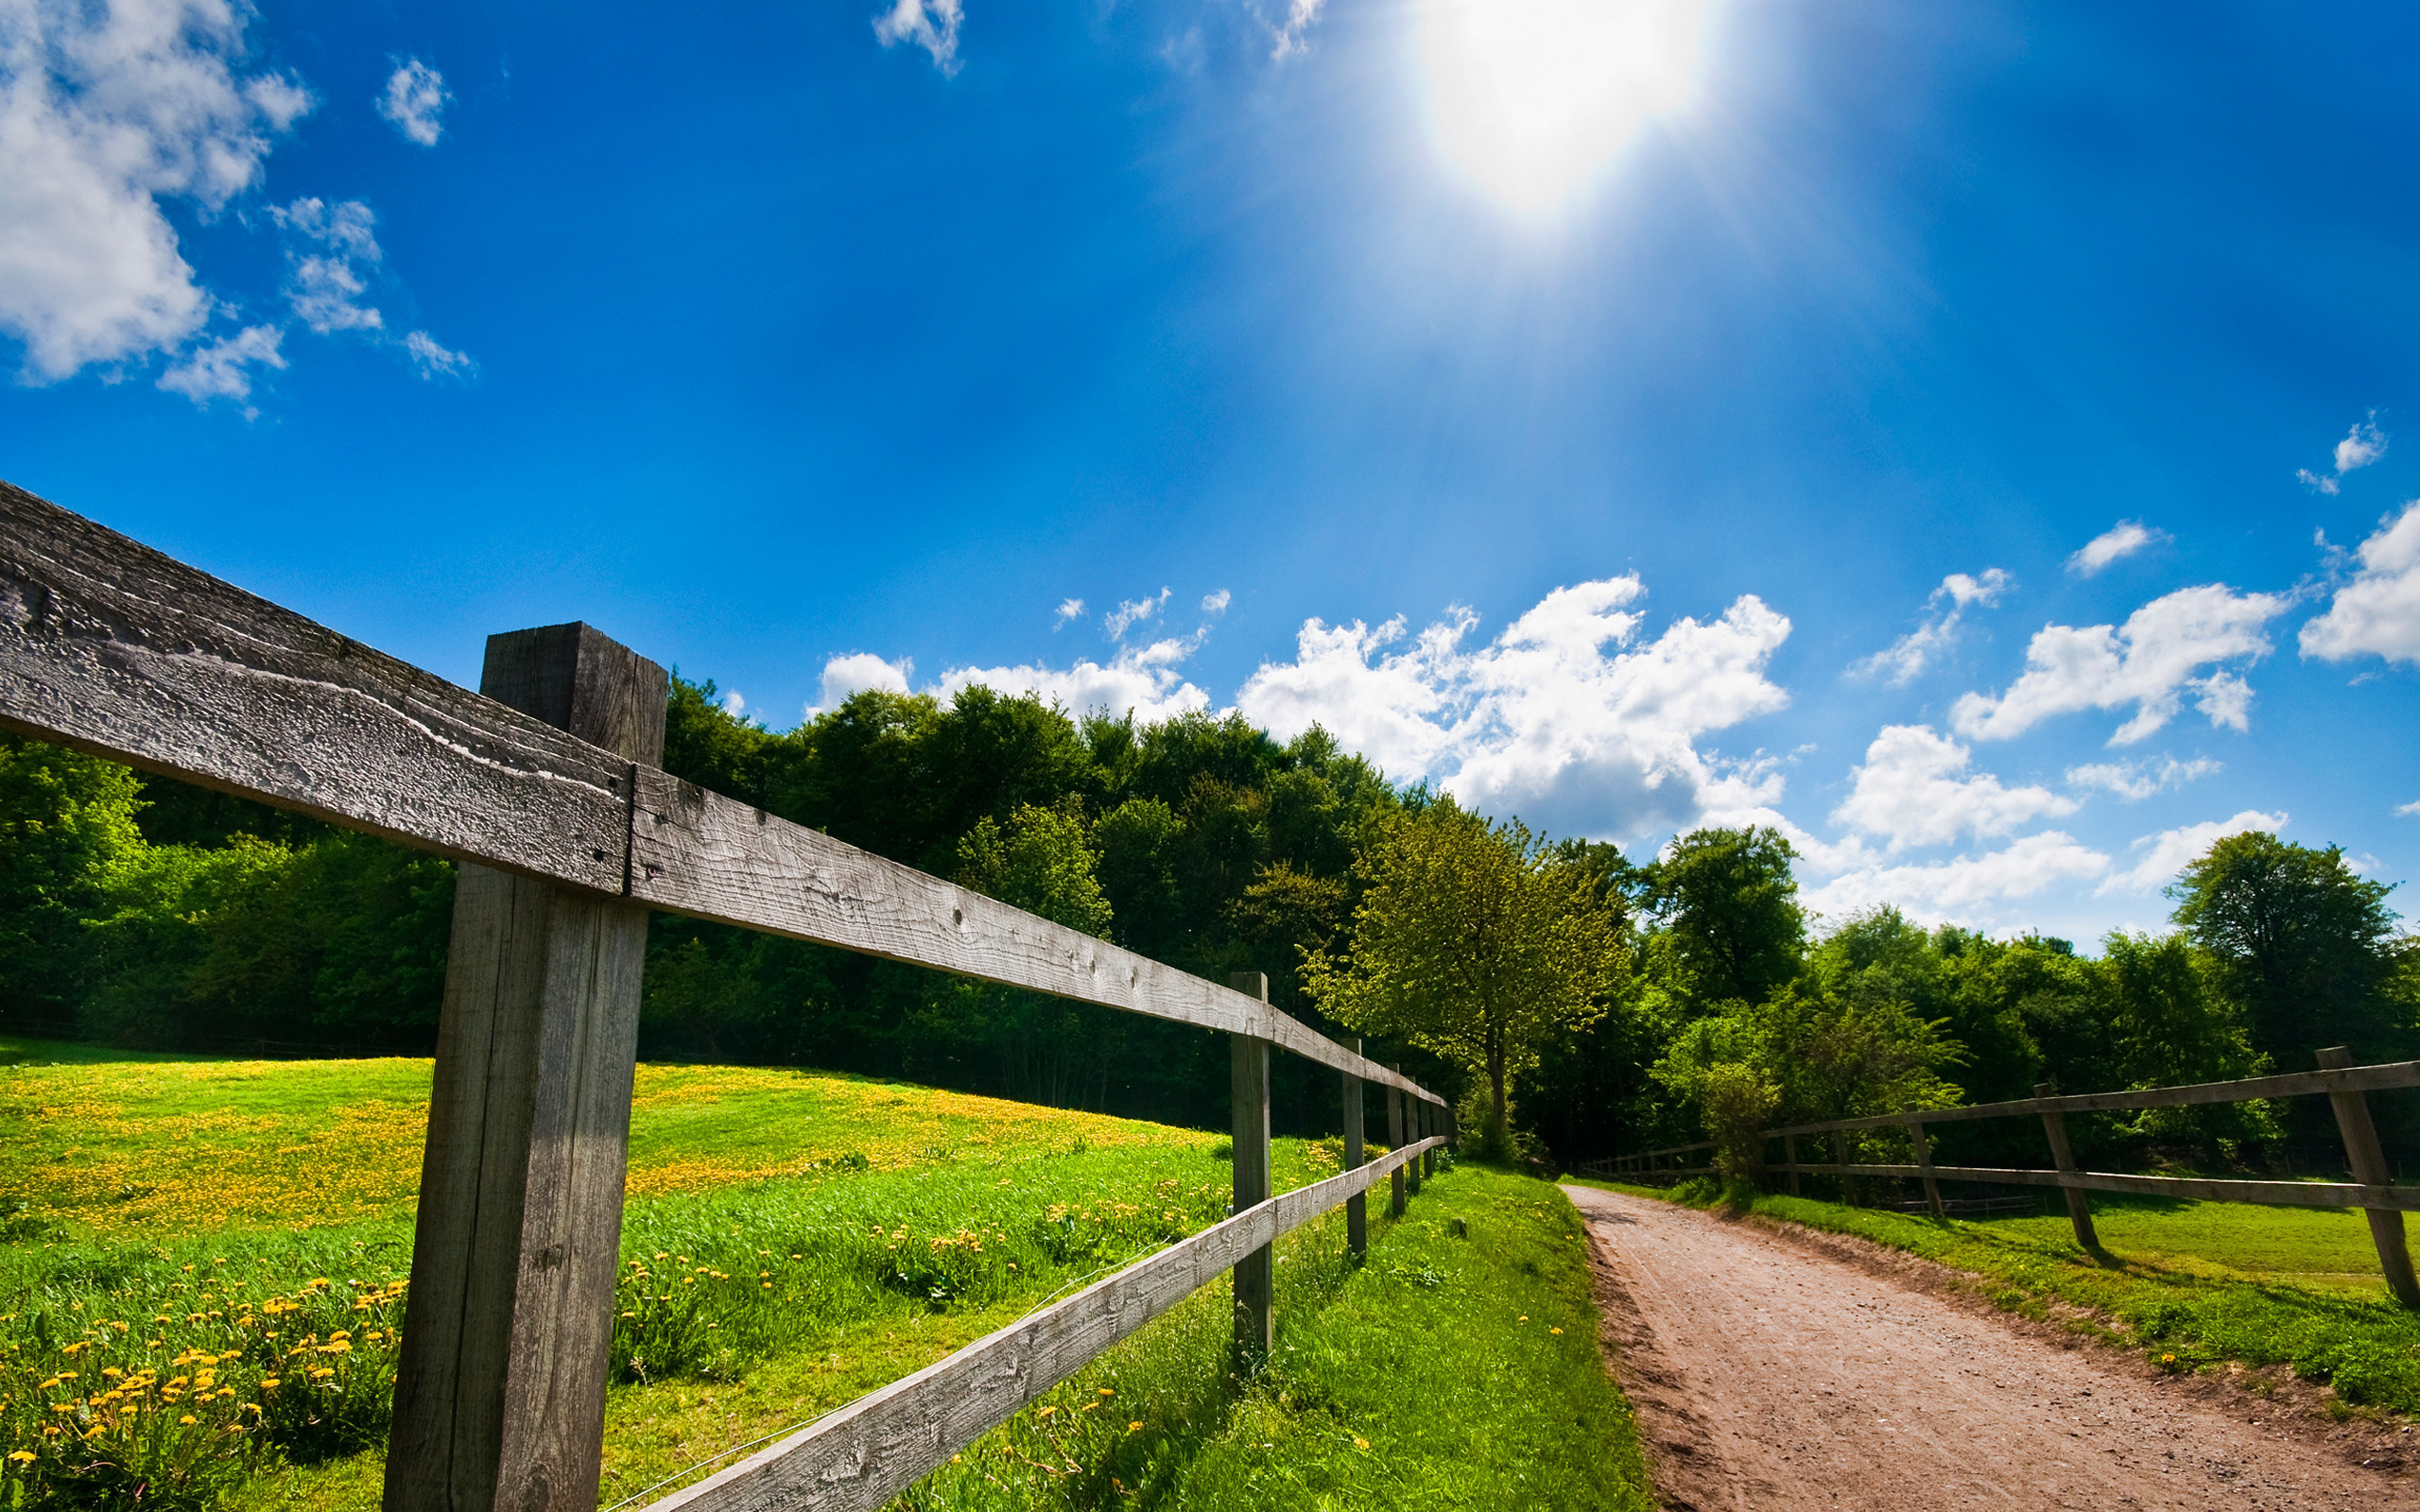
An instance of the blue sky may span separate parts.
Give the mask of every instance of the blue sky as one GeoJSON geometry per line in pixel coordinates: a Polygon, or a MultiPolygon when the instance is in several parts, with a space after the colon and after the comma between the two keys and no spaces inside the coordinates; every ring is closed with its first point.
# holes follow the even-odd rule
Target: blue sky
{"type": "Polygon", "coordinates": [[[379,646],[469,682],[489,630],[580,617],[692,676],[711,676],[777,728],[856,686],[1029,685],[1071,706],[1240,709],[1284,732],[1318,719],[1403,778],[1426,775],[1490,811],[1651,851],[1697,822],[1782,823],[1826,918],[1882,902],[1997,931],[2155,926],[2175,864],[2232,827],[2339,845],[2386,881],[2420,868],[2419,653],[2418,417],[2420,102],[2411,8],[1387,0],[821,0],[777,7],[429,7],[0,2],[0,474],[379,646]]]}

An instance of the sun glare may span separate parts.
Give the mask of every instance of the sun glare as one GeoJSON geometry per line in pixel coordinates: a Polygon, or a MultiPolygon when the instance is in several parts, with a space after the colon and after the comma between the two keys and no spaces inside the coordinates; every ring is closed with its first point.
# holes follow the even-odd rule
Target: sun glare
{"type": "Polygon", "coordinates": [[[1448,163],[1503,208],[1527,216],[1550,215],[1600,180],[1649,121],[1686,104],[1695,90],[1710,0],[1430,0],[1420,22],[1419,45],[1436,141],[1448,163]]]}

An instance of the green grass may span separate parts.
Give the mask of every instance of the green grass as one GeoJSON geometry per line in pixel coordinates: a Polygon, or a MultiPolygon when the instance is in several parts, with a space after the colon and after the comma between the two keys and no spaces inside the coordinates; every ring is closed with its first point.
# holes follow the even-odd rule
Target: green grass
{"type": "MultiPolygon", "coordinates": [[[[2205,1370],[2231,1363],[2252,1367],[2285,1366],[2306,1380],[2331,1384],[2340,1401],[2420,1414],[2420,1318],[2388,1299],[2364,1218],[2360,1212],[2095,1196],[2095,1224],[2105,1255],[2096,1259],[2077,1246],[2066,1216],[1939,1220],[1784,1196],[1757,1195],[1749,1206],[1760,1215],[1876,1241],[1973,1274],[1996,1305],[2033,1317],[2048,1316],[2059,1304],[2085,1312],[2070,1323],[2136,1350],[2169,1371],[2205,1370]]],[[[1718,1196],[1707,1189],[1670,1192],[1591,1182],[1635,1194],[1708,1203],[1718,1196]]]]}
{"type": "MultiPolygon", "coordinates": [[[[365,1509],[377,1503],[429,1074],[426,1060],[284,1062],[83,1058],[0,1041],[0,1505],[365,1509]]],[[[922,1366],[1058,1295],[1222,1216],[1231,1175],[1218,1136],[845,1076],[778,1070],[644,1066],[639,1075],[602,1501],[609,1505],[922,1366]]],[[[911,1506],[1230,1506],[1240,1490],[1288,1505],[1646,1506],[1625,1410],[1598,1363],[1579,1226],[1558,1192],[1533,1180],[1465,1171],[1429,1186],[1405,1225],[1379,1224],[1370,1268],[1343,1265],[1340,1220],[1322,1221],[1281,1244],[1279,1359],[1249,1383],[1224,1374],[1225,1299],[1205,1291],[977,1450],[911,1506]],[[1054,1471],[1017,1467],[1063,1439],[1054,1471]]],[[[1281,1140],[1273,1162],[1280,1191],[1334,1173],[1330,1148],[1281,1140]]]]}

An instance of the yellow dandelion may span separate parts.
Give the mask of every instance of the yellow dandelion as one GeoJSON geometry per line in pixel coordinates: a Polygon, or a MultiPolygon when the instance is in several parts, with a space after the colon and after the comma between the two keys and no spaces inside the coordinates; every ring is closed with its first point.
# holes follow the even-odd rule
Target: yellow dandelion
{"type": "Polygon", "coordinates": [[[1127,1427],[1130,1434],[1141,1431],[1145,1425],[1142,1420],[1132,1420],[1127,1427]]]}
{"type": "Polygon", "coordinates": [[[198,1418],[193,1415],[187,1414],[179,1418],[181,1425],[192,1425],[198,1422],[198,1418]]]}
{"type": "Polygon", "coordinates": [[[21,1449],[10,1452],[7,1457],[9,1461],[20,1464],[31,1464],[38,1456],[31,1452],[21,1449]]]}
{"type": "Polygon", "coordinates": [[[1370,1447],[1369,1443],[1365,1438],[1356,1435],[1354,1441],[1357,1450],[1367,1451],[1370,1447]]]}

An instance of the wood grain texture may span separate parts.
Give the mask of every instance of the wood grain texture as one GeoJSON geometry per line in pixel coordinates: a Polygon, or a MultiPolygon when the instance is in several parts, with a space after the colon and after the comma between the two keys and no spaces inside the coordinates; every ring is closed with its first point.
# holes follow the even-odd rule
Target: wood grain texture
{"type": "Polygon", "coordinates": [[[657,771],[638,771],[631,894],[659,909],[774,933],[1127,1011],[1260,1039],[1298,1056],[1436,1102],[1436,1094],[1336,1044],[1300,1022],[1240,992],[1211,983],[657,771]]]}
{"type": "MultiPolygon", "coordinates": [[[[1932,1168],[1938,1178],[2012,1185],[2053,1187],[2070,1183],[2081,1189],[2155,1196],[2288,1207],[2372,1208],[2399,1211],[2420,1211],[2420,1188],[2359,1184],[2163,1177],[2107,1173],[1939,1166],[1932,1168]]],[[[1912,1177],[1922,1173],[1912,1164],[1808,1164],[1801,1169],[1817,1174],[1912,1177]]]]}
{"type": "MultiPolygon", "coordinates": [[[[596,1507],[648,912],[634,903],[465,863],[458,881],[403,1348],[386,1469],[386,1512],[591,1512],[596,1507]]],[[[660,754],[666,683],[663,670],[579,625],[491,637],[484,690],[526,710],[575,721],[575,733],[634,754],[660,754]]]]}
{"type": "MultiPolygon", "coordinates": [[[[2364,1095],[2357,1091],[2335,1091],[2329,1095],[2355,1182],[2375,1187],[2392,1182],[2392,1172],[2385,1158],[2364,1095]]],[[[2420,1308],[2420,1280],[2414,1279],[2402,1213],[2372,1209],[2365,1213],[2384,1276],[2398,1303],[2407,1308],[2420,1308]]],[[[2324,1070],[2339,1070],[2350,1066],[2350,1052],[2344,1046],[2318,1050],[2318,1062],[2324,1070]]]]}
{"type": "Polygon", "coordinates": [[[381,654],[5,483],[0,485],[0,727],[454,856],[607,893],[621,893],[628,829],[629,763],[538,720],[381,654]]]}
{"type": "Polygon", "coordinates": [[[1337,1206],[1417,1157],[1424,1145],[1400,1148],[1359,1168],[1275,1197],[1158,1253],[1065,1300],[994,1333],[925,1369],[856,1400],[762,1452],[650,1505],[647,1512],[872,1512],[1115,1343],[1231,1269],[1239,1258],[1337,1206]]]}

